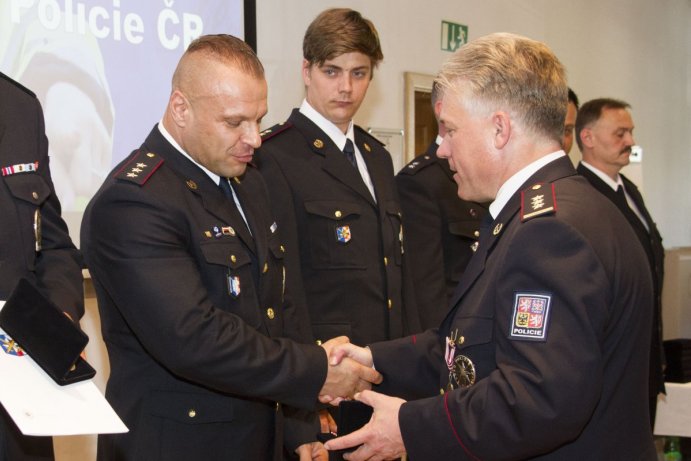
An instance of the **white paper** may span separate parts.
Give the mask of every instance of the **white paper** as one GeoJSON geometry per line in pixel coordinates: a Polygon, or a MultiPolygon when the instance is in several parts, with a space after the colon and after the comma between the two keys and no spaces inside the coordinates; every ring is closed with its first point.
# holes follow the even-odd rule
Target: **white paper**
{"type": "Polygon", "coordinates": [[[672,436],[691,437],[691,383],[665,383],[666,395],[661,395],[658,399],[654,433],[656,435],[665,435],[672,436]]]}
{"type": "MultiPolygon", "coordinates": [[[[92,380],[85,381],[65,386],[59,386],[27,355],[22,356],[10,355],[0,348],[0,401],[24,435],[44,436],[49,435],[71,435],[128,432],[127,428],[106,400],[92,380]]],[[[0,336],[9,337],[0,327],[0,336]]],[[[4,305],[5,301],[0,301],[0,311],[4,305]]]]}

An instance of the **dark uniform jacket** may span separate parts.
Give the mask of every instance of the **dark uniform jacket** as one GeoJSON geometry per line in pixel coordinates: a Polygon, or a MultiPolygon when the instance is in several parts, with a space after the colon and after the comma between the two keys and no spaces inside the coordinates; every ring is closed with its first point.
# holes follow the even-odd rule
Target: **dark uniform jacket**
{"type": "MultiPolygon", "coordinates": [[[[282,417],[275,401],[308,409],[313,407],[327,371],[324,350],[313,345],[303,345],[281,338],[289,335],[301,341],[300,328],[295,325],[295,312],[284,289],[283,253],[277,230],[269,212],[267,191],[259,173],[250,166],[242,179],[233,184],[253,232],[251,236],[233,201],[197,166],[174,149],[155,127],[140,149],[131,154],[113,172],[87,207],[82,226],[82,247],[95,284],[104,336],[112,368],[105,396],[130,429],[128,434],[100,436],[98,452],[99,460],[277,460],[281,435],[274,435],[282,417]]],[[[317,427],[312,427],[311,440],[315,438],[317,427]]]]}
{"type": "MultiPolygon", "coordinates": [[[[658,393],[664,391],[664,374],[663,370],[664,354],[662,343],[662,321],[661,317],[662,301],[662,291],[664,272],[664,249],[661,236],[654,221],[645,206],[643,198],[635,184],[623,175],[620,176],[627,192],[644,218],[648,226],[648,231],[638,217],[625,200],[621,200],[615,191],[588,168],[579,163],[577,172],[585,177],[593,187],[615,204],[627,219],[646,253],[653,279],[655,306],[652,321],[649,386],[649,398],[651,402],[651,411],[655,411],[658,393]]],[[[654,420],[654,412],[652,416],[654,420]]]]}
{"type": "Polygon", "coordinates": [[[480,223],[487,212],[486,206],[460,199],[458,195],[458,188],[447,160],[436,157],[437,143],[432,143],[426,153],[415,158],[397,174],[396,179],[403,213],[406,247],[406,258],[416,263],[410,266],[415,286],[414,291],[422,329],[438,327],[448,311],[450,300],[473,253],[479,234],[480,223]]]}
{"type": "Polygon", "coordinates": [[[410,320],[417,322],[417,315],[411,305],[404,305],[404,273],[403,269],[401,209],[393,176],[392,161],[389,154],[378,141],[359,128],[355,128],[355,142],[363,156],[376,193],[376,203],[360,175],[329,137],[311,121],[296,109],[285,123],[265,132],[262,146],[256,155],[257,163],[269,187],[272,208],[286,238],[288,264],[293,274],[301,274],[315,340],[324,340],[346,334],[354,343],[362,345],[375,341],[401,337],[410,320]],[[412,311],[410,319],[404,316],[412,311]]]}
{"type": "MultiPolygon", "coordinates": [[[[48,141],[45,134],[43,114],[39,103],[34,94],[7,77],[0,73],[0,168],[3,172],[0,176],[0,263],[0,300],[6,300],[19,279],[25,276],[32,281],[59,307],[77,322],[84,313],[81,258],[69,237],[67,228],[61,217],[61,208],[49,173],[48,141]],[[40,247],[37,252],[37,241],[40,247]]],[[[0,460],[52,458],[52,440],[48,438],[22,437],[3,409],[0,409],[0,460]]]]}
{"type": "Polygon", "coordinates": [[[563,461],[602,460],[656,460],[646,404],[652,282],[645,263],[647,259],[621,214],[577,173],[566,156],[539,169],[506,204],[487,231],[482,231],[478,250],[468,266],[452,304],[452,309],[438,331],[432,330],[417,336],[371,346],[376,368],[385,376],[380,390],[413,399],[402,406],[399,415],[402,437],[411,460],[533,459],[563,461]],[[453,338],[454,350],[450,354],[452,380],[445,359],[446,337],[453,338]]]}

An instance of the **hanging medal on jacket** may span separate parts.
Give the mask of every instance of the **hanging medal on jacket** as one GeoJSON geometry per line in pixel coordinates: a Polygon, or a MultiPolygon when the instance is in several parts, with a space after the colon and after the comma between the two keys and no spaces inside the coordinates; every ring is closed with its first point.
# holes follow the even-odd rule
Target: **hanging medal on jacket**
{"type": "Polygon", "coordinates": [[[457,329],[452,334],[450,331],[450,336],[447,336],[445,340],[445,360],[447,367],[449,371],[449,375],[447,387],[447,391],[454,390],[453,379],[454,361],[456,349],[456,339],[458,335],[458,331],[457,329]]]}
{"type": "Polygon", "coordinates": [[[449,374],[447,389],[449,391],[458,388],[466,388],[471,386],[475,383],[476,377],[476,371],[473,363],[471,359],[464,355],[460,355],[456,357],[456,347],[464,342],[463,335],[458,339],[458,329],[451,336],[446,338],[446,345],[445,358],[449,374]]]}
{"type": "Polygon", "coordinates": [[[35,251],[40,252],[42,248],[42,236],[41,221],[41,217],[40,210],[36,208],[34,215],[34,222],[33,227],[35,239],[35,251]]]}

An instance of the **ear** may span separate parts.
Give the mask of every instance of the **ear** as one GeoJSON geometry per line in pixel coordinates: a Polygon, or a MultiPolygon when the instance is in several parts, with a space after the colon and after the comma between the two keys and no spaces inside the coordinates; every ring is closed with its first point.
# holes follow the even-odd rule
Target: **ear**
{"type": "Polygon", "coordinates": [[[584,147],[592,148],[594,141],[594,135],[593,131],[591,127],[583,127],[578,135],[584,147]]]}
{"type": "Polygon", "coordinates": [[[189,102],[185,96],[181,91],[176,89],[170,96],[169,105],[168,105],[171,118],[175,124],[181,127],[185,126],[189,115],[190,107],[189,102]]]}
{"type": "Polygon", "coordinates": [[[304,59],[303,58],[302,67],[302,72],[303,82],[306,87],[310,85],[311,79],[311,64],[308,60],[304,59]]]}
{"type": "Polygon", "coordinates": [[[512,133],[511,119],[507,113],[499,111],[491,115],[491,122],[494,133],[493,141],[495,149],[502,149],[508,142],[512,133]]]}

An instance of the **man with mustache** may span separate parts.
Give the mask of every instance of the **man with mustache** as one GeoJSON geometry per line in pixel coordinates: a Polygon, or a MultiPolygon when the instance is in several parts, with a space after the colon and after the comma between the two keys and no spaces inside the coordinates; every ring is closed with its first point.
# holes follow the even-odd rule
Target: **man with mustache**
{"type": "Polygon", "coordinates": [[[661,299],[664,271],[664,250],[661,237],[656,225],[646,207],[642,195],[633,183],[619,171],[630,162],[631,148],[634,144],[633,134],[634,126],[627,102],[612,99],[601,98],[589,101],[579,109],[576,122],[577,141],[583,157],[577,169],[596,189],[617,205],[633,228],[647,255],[653,281],[655,305],[652,324],[649,384],[649,397],[651,428],[654,424],[655,413],[658,393],[664,391],[664,352],[662,346],[661,299]]]}

